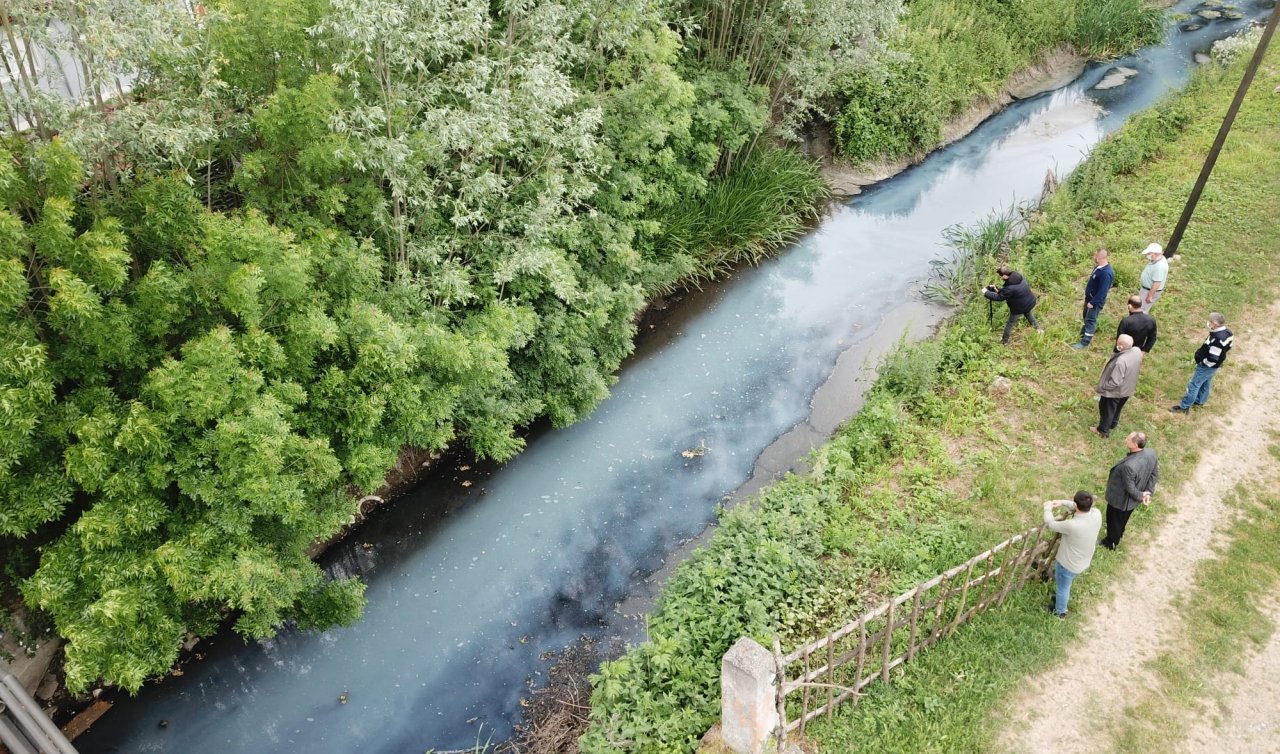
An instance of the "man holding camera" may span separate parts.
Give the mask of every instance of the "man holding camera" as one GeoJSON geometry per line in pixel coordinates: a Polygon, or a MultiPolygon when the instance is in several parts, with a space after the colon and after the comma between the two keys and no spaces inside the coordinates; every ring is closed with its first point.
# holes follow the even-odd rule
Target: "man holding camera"
{"type": "Polygon", "coordinates": [[[1099,424],[1090,430],[1104,437],[1108,437],[1111,430],[1117,426],[1119,417],[1124,405],[1136,390],[1139,372],[1144,356],[1143,352],[1135,346],[1131,335],[1120,335],[1116,342],[1116,350],[1111,356],[1103,370],[1095,390],[1099,397],[1099,424]]]}
{"type": "Polygon", "coordinates": [[[1038,300],[1029,285],[1020,273],[1002,265],[997,270],[997,275],[1003,280],[1003,286],[998,288],[993,285],[987,286],[983,296],[992,301],[1003,301],[1007,304],[1009,312],[1001,343],[1007,345],[1014,327],[1019,317],[1025,317],[1028,323],[1039,331],[1040,328],[1032,312],[1038,300]]]}
{"type": "Polygon", "coordinates": [[[1059,533],[1061,537],[1055,562],[1055,600],[1048,606],[1047,610],[1062,619],[1066,619],[1071,586],[1074,579],[1089,567],[1096,548],[1098,534],[1102,525],[1101,515],[1094,507],[1094,497],[1082,489],[1075,494],[1073,500],[1053,500],[1044,502],[1044,524],[1050,530],[1059,533]],[[1052,515],[1055,506],[1062,506],[1072,514],[1060,522],[1052,515]]]}

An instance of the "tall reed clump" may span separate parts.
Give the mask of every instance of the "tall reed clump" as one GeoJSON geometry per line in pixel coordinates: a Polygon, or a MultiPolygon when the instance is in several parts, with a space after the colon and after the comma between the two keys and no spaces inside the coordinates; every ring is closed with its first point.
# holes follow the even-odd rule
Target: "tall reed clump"
{"type": "Polygon", "coordinates": [[[957,307],[973,298],[994,263],[1007,257],[1010,243],[1025,233],[1027,226],[1026,214],[1019,208],[1012,206],[1000,211],[994,212],[982,221],[969,225],[959,224],[948,227],[943,232],[943,237],[952,251],[950,257],[933,260],[929,278],[924,287],[923,294],[929,301],[957,307]]]}
{"type": "Polygon", "coordinates": [[[1077,9],[1073,40],[1078,47],[1094,59],[1107,59],[1122,55],[1138,47],[1157,42],[1162,38],[1166,19],[1162,9],[1148,4],[1145,0],[1087,0],[1077,9]]]}
{"type": "Polygon", "coordinates": [[[735,264],[743,261],[756,263],[764,256],[798,237],[816,215],[820,204],[829,193],[815,163],[794,151],[770,146],[756,147],[746,162],[738,166],[726,177],[712,183],[700,201],[680,204],[667,209],[657,220],[663,229],[655,247],[669,261],[650,284],[656,293],[666,293],[678,285],[696,285],[724,274],[735,264]]]}

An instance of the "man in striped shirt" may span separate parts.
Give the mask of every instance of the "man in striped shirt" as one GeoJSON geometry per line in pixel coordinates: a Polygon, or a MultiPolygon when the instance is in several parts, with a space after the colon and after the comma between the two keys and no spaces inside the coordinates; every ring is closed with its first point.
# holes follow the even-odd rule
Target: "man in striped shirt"
{"type": "Polygon", "coordinates": [[[1169,410],[1174,413],[1187,413],[1191,406],[1202,406],[1207,402],[1213,377],[1224,362],[1227,355],[1233,344],[1233,334],[1225,325],[1225,316],[1217,311],[1209,315],[1208,325],[1209,333],[1205,341],[1195,353],[1195,368],[1185,394],[1178,405],[1173,406],[1169,410]]]}

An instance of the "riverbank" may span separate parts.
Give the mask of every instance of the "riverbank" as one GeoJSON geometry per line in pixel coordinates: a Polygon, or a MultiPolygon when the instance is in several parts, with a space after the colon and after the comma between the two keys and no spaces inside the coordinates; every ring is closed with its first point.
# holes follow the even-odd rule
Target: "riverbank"
{"type": "MultiPolygon", "coordinates": [[[[1049,332],[1022,336],[1010,350],[996,349],[984,306],[966,306],[937,340],[890,359],[863,412],[821,451],[812,476],[786,481],[763,493],[757,510],[732,512],[723,523],[724,537],[677,571],[650,626],[656,641],[601,671],[588,744],[599,747],[618,723],[653,730],[638,719],[672,722],[671,713],[699,704],[714,705],[714,693],[687,687],[691,663],[715,677],[719,653],[700,653],[727,625],[763,640],[779,632],[785,644],[857,614],[863,605],[949,566],[1032,521],[1046,490],[1094,486],[1119,449],[1097,442],[1086,429],[1095,407],[1087,391],[1101,366],[1101,349],[1078,354],[1065,347],[1078,331],[1077,286],[1097,243],[1113,248],[1122,291],[1136,280],[1138,259],[1119,252],[1166,236],[1183,198],[1178,188],[1188,184],[1230,94],[1237,71],[1205,70],[1186,93],[1138,120],[1101,148],[1049,205],[1011,255],[1041,292],[1049,332]],[[1012,382],[1008,394],[988,390],[999,376],[1012,382]],[[720,607],[699,614],[694,594],[720,607]],[[714,577],[728,570],[741,589],[714,577]],[[674,657],[679,655],[678,672],[662,670],[674,657]],[[765,564],[747,553],[772,553],[765,564]]],[[[1272,192],[1256,189],[1272,176],[1250,175],[1248,162],[1270,152],[1277,140],[1267,120],[1276,102],[1258,98],[1275,86],[1260,80],[1238,128],[1251,142],[1215,175],[1216,202],[1203,205],[1161,310],[1169,349],[1158,351],[1144,370],[1143,386],[1126,411],[1126,424],[1151,423],[1172,482],[1195,454],[1194,431],[1163,412],[1185,385],[1185,349],[1193,345],[1202,308],[1219,308],[1244,325],[1251,304],[1265,299],[1274,262],[1261,253],[1274,238],[1272,192]],[[1223,281],[1206,274],[1216,264],[1248,265],[1251,274],[1223,281]]],[[[875,692],[818,739],[835,750],[944,750],[981,748],[991,735],[983,711],[1027,669],[1057,651],[1067,628],[1045,624],[1035,609],[1043,597],[1028,590],[997,615],[1007,623],[961,635],[916,662],[922,669],[937,658],[937,672],[908,669],[907,682],[875,692]]],[[[1081,601],[1109,572],[1102,562],[1081,587],[1081,601]]],[[[1100,331],[1114,327],[1114,301],[1100,331]]],[[[1221,396],[1230,395],[1232,379],[1222,379],[1221,396]]]]}

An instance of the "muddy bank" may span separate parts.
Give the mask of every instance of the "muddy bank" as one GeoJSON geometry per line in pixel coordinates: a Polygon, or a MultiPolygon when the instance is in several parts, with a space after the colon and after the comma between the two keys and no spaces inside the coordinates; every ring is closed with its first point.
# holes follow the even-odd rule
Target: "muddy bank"
{"type": "Polygon", "coordinates": [[[951,144],[967,135],[989,118],[1013,102],[1026,99],[1061,88],[1073,81],[1083,73],[1088,61],[1086,57],[1069,47],[1061,47],[1050,51],[1037,63],[1011,75],[999,93],[990,97],[981,97],[962,113],[954,117],[944,126],[941,141],[928,150],[894,160],[881,160],[855,164],[844,161],[835,152],[833,137],[829,125],[820,125],[811,130],[803,146],[804,151],[821,162],[823,175],[835,196],[847,198],[861,193],[865,187],[881,182],[921,162],[930,154],[951,144]]]}

